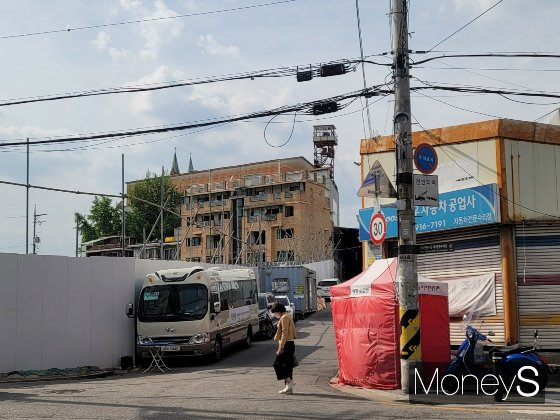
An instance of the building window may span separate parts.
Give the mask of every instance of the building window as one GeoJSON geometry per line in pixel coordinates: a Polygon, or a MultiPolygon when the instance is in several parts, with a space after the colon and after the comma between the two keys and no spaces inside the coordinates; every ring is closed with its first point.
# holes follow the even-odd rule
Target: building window
{"type": "Polygon", "coordinates": [[[278,230],[277,228],[277,239],[281,239],[292,238],[294,237],[294,229],[292,228],[283,229],[279,228],[278,230]]]}
{"type": "Polygon", "coordinates": [[[186,246],[200,246],[201,244],[201,237],[199,236],[194,236],[196,237],[187,238],[185,244],[186,242],[186,246]]]}
{"type": "Polygon", "coordinates": [[[250,243],[253,244],[265,244],[266,240],[265,231],[251,231],[250,234],[250,243]]]}
{"type": "Polygon", "coordinates": [[[294,261],[294,251],[292,250],[279,250],[281,251],[277,251],[277,261],[280,262],[290,261],[294,261]]]}
{"type": "Polygon", "coordinates": [[[290,217],[294,216],[294,207],[292,206],[285,206],[285,217],[290,217]]]}

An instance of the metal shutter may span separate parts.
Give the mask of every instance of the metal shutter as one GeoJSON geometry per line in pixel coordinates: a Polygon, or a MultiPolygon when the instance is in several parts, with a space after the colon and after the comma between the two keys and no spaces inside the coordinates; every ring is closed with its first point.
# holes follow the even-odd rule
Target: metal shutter
{"type": "Polygon", "coordinates": [[[520,224],[516,225],[516,253],[520,340],[521,344],[532,344],[534,330],[539,329],[539,344],[547,349],[560,349],[560,223],[534,225],[520,224]]]}
{"type": "MultiPolygon", "coordinates": [[[[503,344],[505,340],[501,255],[499,227],[481,227],[460,231],[448,231],[431,234],[418,235],[417,241],[419,245],[452,242],[455,251],[429,254],[422,254],[418,256],[418,272],[426,277],[434,279],[446,279],[486,274],[492,272],[496,274],[496,315],[473,320],[473,326],[481,328],[481,332],[485,333],[491,330],[497,335],[491,339],[499,344],[503,344]]],[[[451,318],[450,327],[451,344],[458,345],[465,339],[465,333],[461,319],[451,318]]]]}

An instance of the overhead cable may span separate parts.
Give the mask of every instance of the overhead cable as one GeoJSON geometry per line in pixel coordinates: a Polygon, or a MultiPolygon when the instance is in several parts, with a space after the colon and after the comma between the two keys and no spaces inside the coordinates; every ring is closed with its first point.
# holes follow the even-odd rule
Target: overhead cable
{"type": "MultiPolygon", "coordinates": [[[[78,142],[119,137],[126,137],[142,135],[186,130],[211,126],[228,122],[233,122],[272,116],[278,114],[283,114],[295,112],[306,114],[313,114],[317,115],[316,108],[321,113],[331,109],[330,104],[350,99],[355,99],[362,96],[369,97],[390,93],[389,91],[379,89],[384,85],[380,85],[365,89],[329,98],[289,106],[285,106],[271,110],[263,111],[231,117],[177,125],[167,125],[157,127],[110,132],[95,134],[51,138],[42,140],[26,141],[12,141],[0,142],[0,147],[32,145],[42,144],[78,142]]],[[[342,105],[339,109],[342,109],[348,105],[342,105]]]]}
{"type": "Polygon", "coordinates": [[[10,35],[0,36],[0,40],[51,34],[93,29],[121,26],[131,24],[135,24],[144,23],[174,19],[180,19],[184,18],[208,15],[237,11],[269,6],[295,2],[296,0],[282,0],[273,2],[233,8],[209,11],[159,17],[141,19],[119,22],[73,27],[69,27],[62,29],[49,30],[10,35]]]}
{"type": "Polygon", "coordinates": [[[428,52],[432,51],[432,50],[446,41],[458,33],[478,19],[487,13],[501,3],[504,0],[499,0],[499,1],[474,18],[446,37],[438,43],[428,50],[428,52]]]}

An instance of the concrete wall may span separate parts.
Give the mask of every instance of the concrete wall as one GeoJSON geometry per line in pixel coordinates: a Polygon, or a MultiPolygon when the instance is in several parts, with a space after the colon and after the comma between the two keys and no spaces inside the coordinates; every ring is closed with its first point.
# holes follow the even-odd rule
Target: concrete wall
{"type": "Polygon", "coordinates": [[[135,302],[142,283],[146,275],[157,270],[198,265],[207,267],[211,265],[170,261],[142,260],[130,258],[96,257],[86,258],[8,254],[0,254],[0,372],[35,369],[62,368],[90,365],[106,368],[120,366],[120,357],[134,354],[134,320],[126,317],[125,308],[127,303],[135,302]]]}

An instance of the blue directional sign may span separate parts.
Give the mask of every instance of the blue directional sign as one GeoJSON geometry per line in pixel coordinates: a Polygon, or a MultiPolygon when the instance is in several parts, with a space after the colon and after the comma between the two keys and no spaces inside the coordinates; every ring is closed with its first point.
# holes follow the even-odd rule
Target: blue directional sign
{"type": "Polygon", "coordinates": [[[430,174],[434,172],[437,167],[438,163],[438,158],[437,153],[434,147],[427,143],[421,143],[415,148],[414,155],[414,160],[416,168],[423,174],[430,174]]]}
{"type": "MultiPolygon", "coordinates": [[[[490,184],[439,194],[439,205],[435,207],[415,206],[416,233],[422,233],[494,223],[500,222],[499,204],[500,204],[497,184],[490,184]]],[[[398,237],[398,223],[396,207],[381,206],[381,211],[387,220],[387,238],[398,237]]],[[[359,225],[360,241],[370,241],[370,234],[369,229],[373,208],[367,208],[359,210],[359,225]]]]}

